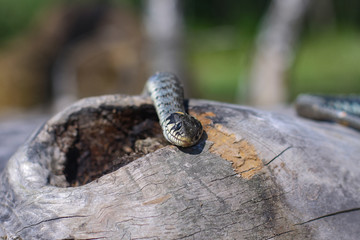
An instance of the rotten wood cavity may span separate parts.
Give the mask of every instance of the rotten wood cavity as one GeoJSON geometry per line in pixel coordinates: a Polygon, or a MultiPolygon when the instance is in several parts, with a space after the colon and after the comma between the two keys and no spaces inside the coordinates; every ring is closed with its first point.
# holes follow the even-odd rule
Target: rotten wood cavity
{"type": "Polygon", "coordinates": [[[114,171],[139,158],[164,146],[168,145],[162,135],[162,131],[157,118],[156,114],[152,105],[143,105],[135,107],[116,108],[116,107],[91,108],[72,114],[69,118],[66,124],[55,125],[54,130],[56,145],[66,158],[63,168],[60,167],[60,171],[54,171],[55,175],[65,175],[67,183],[71,186],[79,186],[90,182],[104,175],[114,171]]]}

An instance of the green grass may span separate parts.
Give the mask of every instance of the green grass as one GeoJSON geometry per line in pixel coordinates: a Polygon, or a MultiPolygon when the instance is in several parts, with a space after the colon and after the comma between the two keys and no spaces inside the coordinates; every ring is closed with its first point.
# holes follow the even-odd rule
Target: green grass
{"type": "Polygon", "coordinates": [[[239,82],[246,79],[241,79],[241,75],[244,75],[248,64],[247,59],[249,55],[249,44],[251,41],[244,37],[240,36],[231,28],[219,28],[209,31],[192,33],[188,43],[188,66],[195,80],[194,84],[193,84],[196,90],[195,97],[200,98],[216,100],[228,102],[234,102],[238,87],[239,82]]]}
{"type": "Polygon", "coordinates": [[[296,62],[293,68],[292,74],[292,79],[290,82],[292,99],[298,94],[302,92],[337,94],[346,94],[355,93],[360,94],[360,33],[353,31],[344,31],[340,33],[331,32],[306,38],[302,43],[298,51],[296,62]]]}
{"type": "MultiPolygon", "coordinates": [[[[293,67],[289,72],[288,81],[290,101],[293,101],[297,94],[306,92],[314,93],[341,94],[360,93],[360,32],[356,32],[355,28],[347,31],[320,33],[304,36],[298,47],[293,67]]],[[[246,94],[247,78],[250,67],[254,41],[252,36],[239,34],[239,31],[234,28],[216,29],[217,28],[207,31],[190,33],[188,41],[188,66],[195,80],[194,85],[195,88],[194,97],[230,102],[235,102],[236,98],[236,94],[240,85],[244,95],[246,94]]]]}

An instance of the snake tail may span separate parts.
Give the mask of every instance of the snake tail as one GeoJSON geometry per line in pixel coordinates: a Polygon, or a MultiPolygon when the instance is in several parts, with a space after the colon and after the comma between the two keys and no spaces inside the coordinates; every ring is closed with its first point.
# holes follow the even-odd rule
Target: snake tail
{"type": "Polygon", "coordinates": [[[304,117],[313,119],[318,120],[331,121],[336,122],[341,124],[355,129],[360,130],[360,96],[353,95],[343,96],[328,96],[318,95],[302,94],[297,97],[296,102],[296,110],[299,115],[304,117]]]}

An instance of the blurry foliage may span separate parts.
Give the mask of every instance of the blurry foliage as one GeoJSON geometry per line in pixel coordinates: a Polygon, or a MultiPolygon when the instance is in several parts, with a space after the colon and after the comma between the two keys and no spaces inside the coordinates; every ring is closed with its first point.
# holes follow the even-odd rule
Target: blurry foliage
{"type": "Polygon", "coordinates": [[[35,18],[25,31],[18,30],[8,34],[10,40],[2,43],[0,55],[0,110],[4,111],[16,108],[28,108],[39,106],[46,108],[52,105],[64,96],[71,95],[72,99],[93,95],[116,93],[138,94],[142,89],[147,76],[145,59],[141,55],[144,44],[139,16],[126,6],[122,7],[109,6],[105,1],[86,1],[59,1],[55,4],[48,7],[43,6],[38,13],[34,13],[35,18]]]}
{"type": "Polygon", "coordinates": [[[247,34],[242,34],[234,27],[228,26],[226,27],[219,27],[206,31],[195,31],[189,34],[188,41],[187,65],[191,74],[196,81],[193,85],[196,91],[197,97],[210,99],[229,102],[234,102],[236,95],[239,81],[245,83],[245,75],[240,80],[241,73],[245,73],[249,66],[249,59],[251,55],[253,38],[247,34]]]}
{"type": "Polygon", "coordinates": [[[14,1],[10,0],[0,0],[0,43],[2,43],[17,33],[27,28],[36,13],[51,2],[47,0],[18,0],[14,1]]]}
{"type": "Polygon", "coordinates": [[[338,31],[329,31],[318,34],[313,34],[309,35],[304,39],[299,47],[296,62],[290,75],[290,94],[291,100],[295,98],[297,94],[302,92],[321,93],[336,93],[345,94],[356,93],[360,94],[360,70],[359,66],[360,58],[360,32],[350,27],[350,29],[338,31]]]}
{"type": "Polygon", "coordinates": [[[241,1],[220,1],[212,0],[206,1],[202,0],[198,1],[185,0],[183,3],[185,18],[187,29],[187,66],[191,74],[195,80],[193,85],[195,90],[195,97],[230,102],[235,102],[239,82],[243,90],[246,88],[246,76],[253,50],[254,40],[258,26],[271,1],[265,0],[241,1]]]}
{"type": "Polygon", "coordinates": [[[139,8],[141,4],[141,0],[50,0],[0,0],[0,45],[5,42],[10,38],[29,27],[38,14],[40,13],[48,7],[53,6],[60,3],[73,4],[82,4],[86,5],[97,2],[106,2],[110,4],[115,4],[128,5],[133,6],[139,8]]]}
{"type": "Polygon", "coordinates": [[[340,24],[341,24],[356,26],[358,29],[360,25],[360,1],[356,0],[349,0],[345,1],[341,0],[333,0],[336,17],[336,21],[340,24]]]}
{"type": "MultiPolygon", "coordinates": [[[[187,59],[187,66],[194,81],[194,96],[231,102],[235,100],[235,96],[239,83],[245,88],[247,75],[254,46],[254,40],[260,23],[269,4],[270,0],[251,0],[243,1],[227,0],[223,1],[209,0],[182,0],[182,4],[184,13],[187,33],[186,43],[187,59]]],[[[289,76],[290,99],[300,92],[320,92],[333,93],[340,92],[347,93],[351,92],[360,93],[360,69],[357,65],[360,60],[359,37],[360,15],[360,0],[333,0],[333,19],[332,26],[323,29],[321,25],[314,28],[311,17],[307,18],[299,46],[297,48],[297,57],[289,76]]],[[[15,0],[0,0],[0,47],[3,47],[5,42],[28,27],[36,15],[51,4],[60,2],[89,4],[90,0],[15,0]]],[[[137,9],[140,15],[144,0],[107,0],[108,3],[129,5],[137,9]]]]}
{"type": "MultiPolygon", "coordinates": [[[[265,0],[247,1],[193,1],[187,0],[185,5],[185,9],[188,31],[188,66],[196,82],[195,86],[198,91],[198,97],[231,102],[246,99],[247,78],[255,45],[255,39],[259,25],[270,2],[265,0]],[[243,96],[235,96],[239,87],[243,96]]],[[[335,0],[331,9],[322,9],[320,4],[317,9],[310,9],[305,20],[301,38],[297,46],[296,59],[288,77],[289,91],[289,101],[293,101],[297,94],[304,92],[337,94],[338,93],[355,93],[360,94],[360,73],[358,65],[360,61],[359,29],[360,25],[360,2],[356,0],[345,1],[335,0]],[[315,22],[315,17],[324,18],[315,22]],[[319,14],[323,16],[311,16],[311,14],[319,14]]]]}
{"type": "Polygon", "coordinates": [[[228,25],[236,26],[242,30],[246,30],[251,32],[255,31],[259,21],[269,5],[270,1],[266,0],[255,0],[241,1],[227,0],[223,1],[213,0],[200,0],[196,1],[186,0],[183,3],[185,18],[187,25],[191,28],[198,28],[228,25]]]}

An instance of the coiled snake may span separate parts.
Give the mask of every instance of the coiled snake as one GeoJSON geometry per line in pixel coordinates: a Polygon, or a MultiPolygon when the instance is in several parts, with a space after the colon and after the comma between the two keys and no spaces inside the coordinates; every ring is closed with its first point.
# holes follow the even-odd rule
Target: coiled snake
{"type": "Polygon", "coordinates": [[[158,72],[149,78],[145,87],[145,93],[149,94],[154,104],[164,136],[170,143],[182,147],[188,147],[196,144],[202,136],[203,129],[201,123],[195,118],[185,112],[184,101],[184,91],[182,85],[178,79],[174,74],[165,72],[158,72]]]}
{"type": "Polygon", "coordinates": [[[314,95],[302,94],[297,98],[296,103],[296,107],[297,113],[301,116],[317,120],[321,120],[332,121],[351,127],[355,129],[360,130],[360,96],[353,95],[343,96],[328,96],[314,95]]]}

